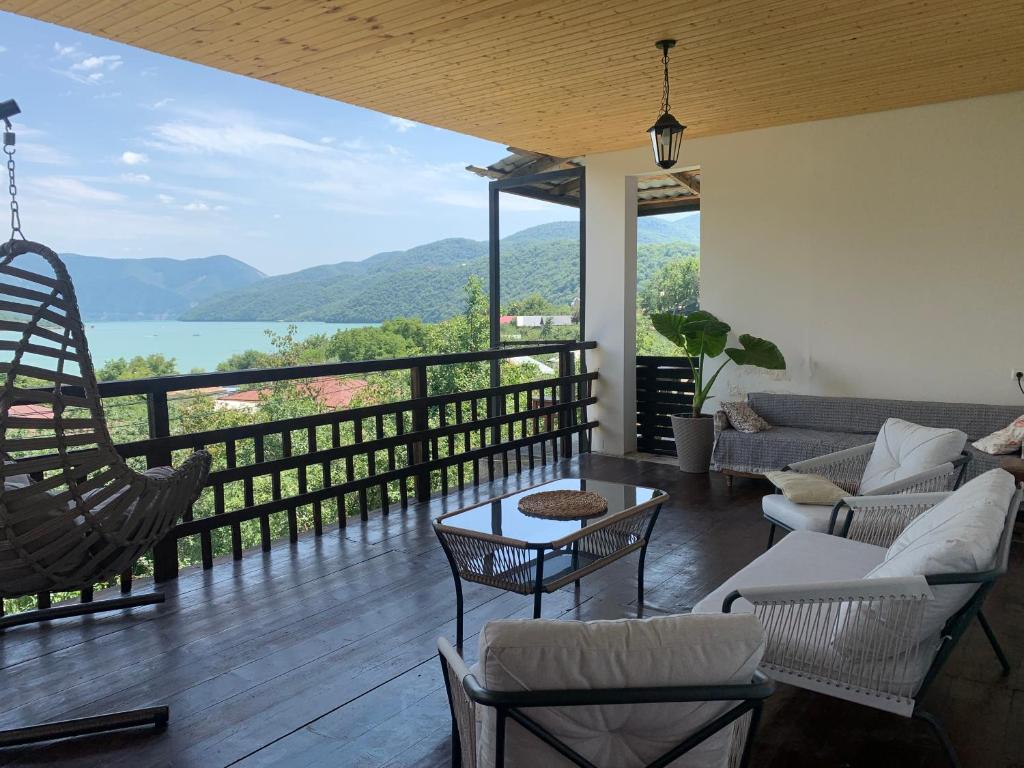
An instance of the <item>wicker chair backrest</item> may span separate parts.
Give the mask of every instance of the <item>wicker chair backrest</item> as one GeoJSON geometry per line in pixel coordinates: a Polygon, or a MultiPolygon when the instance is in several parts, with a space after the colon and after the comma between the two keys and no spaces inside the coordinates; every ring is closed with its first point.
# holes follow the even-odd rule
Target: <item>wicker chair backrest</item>
{"type": "Polygon", "coordinates": [[[126,570],[173,526],[178,516],[196,498],[209,469],[209,456],[203,451],[193,455],[176,471],[138,474],[118,455],[109,433],[73,285],[66,268],[55,252],[39,243],[17,240],[0,245],[0,373],[4,376],[0,402],[0,470],[4,481],[0,496],[0,596],[12,597],[46,591],[82,588],[110,578],[126,570]]]}

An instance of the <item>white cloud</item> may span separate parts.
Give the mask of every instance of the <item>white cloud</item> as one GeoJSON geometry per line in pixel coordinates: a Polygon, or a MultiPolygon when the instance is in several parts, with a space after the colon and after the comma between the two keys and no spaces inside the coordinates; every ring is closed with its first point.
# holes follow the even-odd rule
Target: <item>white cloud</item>
{"type": "Polygon", "coordinates": [[[120,55],[110,55],[98,56],[85,53],[75,45],[65,46],[55,42],[54,46],[55,58],[60,64],[62,68],[53,70],[79,83],[91,85],[99,85],[104,79],[106,74],[114,71],[120,68],[124,62],[120,55]]]}
{"type": "Polygon", "coordinates": [[[400,133],[404,133],[418,126],[416,122],[401,117],[389,116],[388,121],[391,126],[400,133]]]}
{"type": "Polygon", "coordinates": [[[210,206],[204,202],[198,201],[194,201],[183,206],[183,210],[193,212],[204,212],[210,210],[210,206]]]}
{"type": "Polygon", "coordinates": [[[174,102],[174,98],[163,98],[153,103],[150,108],[154,110],[158,110],[163,108],[174,102]]]}
{"type": "Polygon", "coordinates": [[[0,45],[0,54],[5,53],[7,50],[6,46],[0,45]]]}
{"type": "Polygon", "coordinates": [[[78,71],[90,71],[104,68],[112,71],[120,67],[124,63],[120,55],[110,55],[108,56],[88,56],[73,64],[72,69],[78,71]]]}
{"type": "Polygon", "coordinates": [[[175,200],[173,196],[161,193],[157,195],[157,199],[162,203],[166,205],[172,204],[175,200]]]}
{"type": "Polygon", "coordinates": [[[319,143],[326,145],[334,144],[336,142],[336,138],[331,136],[324,136],[319,139],[319,143]]]}
{"type": "Polygon", "coordinates": [[[17,159],[35,163],[50,165],[70,165],[73,161],[67,154],[49,145],[33,141],[21,143],[20,136],[16,155],[17,159]]]}
{"type": "Polygon", "coordinates": [[[152,180],[149,175],[141,173],[126,173],[121,175],[121,179],[129,183],[140,184],[148,183],[152,180]]]}
{"type": "Polygon", "coordinates": [[[143,153],[139,153],[131,151],[124,151],[121,156],[121,162],[127,165],[132,166],[141,165],[147,163],[149,159],[147,155],[143,153]]]}
{"type": "Polygon", "coordinates": [[[90,186],[75,178],[58,176],[36,178],[26,183],[32,191],[55,201],[64,202],[118,202],[124,199],[124,195],[90,186]]]}
{"type": "Polygon", "coordinates": [[[208,154],[223,154],[241,157],[253,157],[272,150],[292,150],[308,153],[321,153],[327,151],[327,147],[283,132],[264,129],[252,123],[240,122],[237,118],[226,115],[212,118],[204,126],[193,121],[164,123],[155,127],[150,145],[155,148],[173,152],[208,154]]]}

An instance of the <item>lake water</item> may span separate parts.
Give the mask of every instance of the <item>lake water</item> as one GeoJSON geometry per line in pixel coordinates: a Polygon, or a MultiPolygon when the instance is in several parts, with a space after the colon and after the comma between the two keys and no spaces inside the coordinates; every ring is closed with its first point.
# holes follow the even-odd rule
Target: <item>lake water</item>
{"type": "Polygon", "coordinates": [[[158,321],[132,321],[128,322],[86,322],[86,333],[95,368],[99,368],[112,359],[119,357],[129,358],[157,353],[176,359],[178,370],[184,373],[196,369],[207,371],[215,370],[217,365],[233,354],[249,349],[272,351],[273,347],[265,333],[268,329],[283,335],[290,324],[297,327],[296,338],[303,339],[315,334],[332,334],[336,331],[372,325],[363,324],[309,322],[202,322],[158,321]]]}

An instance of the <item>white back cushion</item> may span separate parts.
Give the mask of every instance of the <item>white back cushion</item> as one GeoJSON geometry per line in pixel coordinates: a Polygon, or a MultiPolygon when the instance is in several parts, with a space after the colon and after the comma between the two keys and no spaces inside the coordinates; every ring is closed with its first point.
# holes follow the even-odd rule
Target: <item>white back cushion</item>
{"type": "MultiPolygon", "coordinates": [[[[884,561],[867,574],[866,578],[963,573],[985,570],[993,566],[1015,488],[1012,476],[1004,470],[994,469],[970,481],[943,501],[911,522],[889,548],[884,561]]],[[[922,639],[940,630],[945,623],[970,597],[977,590],[978,584],[933,586],[934,599],[926,607],[921,634],[922,639]]]]}
{"type": "MultiPolygon", "coordinates": [[[[480,636],[480,682],[489,689],[507,691],[748,683],[762,656],[764,637],[759,621],[753,615],[680,615],[642,619],[584,622],[544,620],[489,621],[480,636]]],[[[649,763],[728,708],[730,703],[701,703],[601,706],[529,710],[529,715],[566,744],[599,766],[629,768],[649,763]]],[[[512,721],[507,722],[506,767],[557,768],[573,765],[512,721]]],[[[725,768],[733,730],[728,727],[671,765],[692,768],[725,768]]],[[[494,711],[485,707],[480,740],[480,766],[494,765],[494,711]]]]}
{"type": "MultiPolygon", "coordinates": [[[[976,478],[912,521],[888,549],[883,562],[867,573],[865,579],[923,576],[950,573],[967,573],[985,570],[993,566],[1015,489],[1012,476],[999,468],[976,478]]],[[[892,608],[865,602],[843,607],[838,618],[833,642],[836,650],[852,659],[883,657],[892,645],[879,639],[902,640],[892,608]]],[[[920,643],[933,641],[946,623],[970,598],[978,588],[978,584],[932,586],[933,598],[925,604],[922,621],[915,641],[920,643]]],[[[936,647],[932,642],[930,646],[932,655],[936,647]]]]}
{"type": "Polygon", "coordinates": [[[889,484],[954,460],[962,453],[968,435],[958,430],[925,427],[901,419],[889,418],[883,425],[875,442],[872,453],[861,479],[858,494],[864,495],[889,484]]]}

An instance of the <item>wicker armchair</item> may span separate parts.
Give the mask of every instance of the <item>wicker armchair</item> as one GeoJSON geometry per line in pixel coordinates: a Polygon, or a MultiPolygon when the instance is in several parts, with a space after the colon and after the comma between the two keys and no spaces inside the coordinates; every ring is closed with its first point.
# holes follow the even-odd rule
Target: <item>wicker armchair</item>
{"type": "Polygon", "coordinates": [[[554,768],[609,766],[633,768],[682,764],[734,768],[748,765],[763,700],[773,692],[773,683],[757,670],[765,637],[759,624],[752,616],[681,616],[589,622],[533,620],[489,622],[481,636],[481,663],[470,669],[446,639],[437,643],[452,716],[453,765],[474,768],[533,765],[554,768]]]}
{"type": "MultiPolygon", "coordinates": [[[[889,419],[874,442],[787,465],[783,470],[822,475],[853,496],[865,494],[880,495],[899,493],[921,493],[952,490],[959,486],[971,457],[964,449],[967,436],[957,430],[937,430],[920,427],[900,420],[889,419]],[[912,442],[916,432],[926,436],[913,446],[919,451],[912,461],[899,453],[900,443],[912,442]],[[923,458],[920,451],[928,452],[923,458]]],[[[769,525],[768,547],[773,545],[777,529],[832,532],[837,518],[841,526],[846,519],[840,516],[845,499],[832,506],[797,504],[777,493],[765,498],[762,503],[764,516],[769,525]]],[[[880,540],[873,543],[885,546],[892,542],[880,540]]]]}
{"type": "MultiPolygon", "coordinates": [[[[107,581],[126,571],[170,530],[204,485],[211,459],[204,450],[191,455],[176,471],[166,466],[138,474],[119,456],[109,434],[75,294],[65,266],[53,251],[37,243],[14,239],[0,247],[0,354],[7,358],[0,366],[4,378],[0,406],[0,449],[3,486],[0,490],[0,597],[10,598],[56,591],[83,591],[83,600],[96,583],[107,581]],[[26,404],[40,407],[29,413],[14,407],[26,404]]],[[[166,707],[93,718],[77,724],[59,723],[0,733],[1,746],[150,723],[166,723],[166,707]]],[[[160,592],[44,608],[0,618],[0,631],[20,624],[163,602],[160,592]]]]}
{"type": "Polygon", "coordinates": [[[851,520],[843,529],[850,539],[801,530],[787,537],[698,603],[694,612],[752,612],[762,621],[767,641],[761,668],[775,679],[816,692],[927,722],[938,736],[953,766],[958,765],[956,754],[941,723],[920,708],[920,702],[971,621],[977,617],[1005,673],[1010,671],[1009,663],[981,609],[996,580],[1007,571],[1013,526],[1023,493],[1004,472],[993,470],[953,493],[901,494],[850,499],[851,520]],[[884,568],[899,556],[947,548],[939,557],[948,559],[960,542],[944,541],[949,523],[969,526],[948,538],[965,540],[975,549],[982,567],[894,576],[884,568]],[[921,517],[918,524],[888,550],[869,542],[878,539],[878,530],[892,531],[921,517]],[[941,511],[935,507],[950,499],[941,511]]]}

